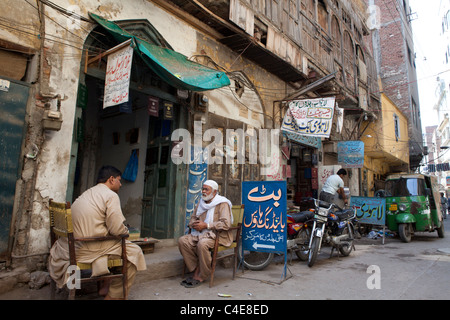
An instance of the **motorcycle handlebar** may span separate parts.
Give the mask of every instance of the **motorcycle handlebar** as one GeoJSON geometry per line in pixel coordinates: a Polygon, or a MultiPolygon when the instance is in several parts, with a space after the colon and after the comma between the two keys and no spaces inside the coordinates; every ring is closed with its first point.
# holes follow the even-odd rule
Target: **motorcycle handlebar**
{"type": "Polygon", "coordinates": [[[316,207],[320,207],[319,206],[330,209],[333,207],[337,208],[339,211],[343,211],[343,208],[333,203],[329,203],[325,201],[317,199],[311,197],[307,197],[307,198],[303,199],[307,201],[313,200],[315,204],[316,207]]]}

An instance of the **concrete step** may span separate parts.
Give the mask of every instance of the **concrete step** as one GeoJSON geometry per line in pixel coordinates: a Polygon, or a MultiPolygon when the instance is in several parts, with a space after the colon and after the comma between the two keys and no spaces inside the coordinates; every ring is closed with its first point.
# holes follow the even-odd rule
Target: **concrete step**
{"type": "MultiPolygon", "coordinates": [[[[177,242],[173,239],[169,239],[163,240],[155,244],[155,249],[153,253],[144,254],[147,266],[147,270],[138,272],[136,276],[135,282],[143,282],[160,279],[178,276],[181,277],[184,265],[183,257],[179,251],[177,242]]],[[[232,266],[232,261],[231,257],[226,259],[223,259],[218,262],[219,267],[231,270],[232,266]]],[[[226,255],[231,252],[226,250],[219,253],[219,256],[226,255]]]]}
{"type": "Polygon", "coordinates": [[[153,253],[144,254],[147,265],[147,270],[138,272],[136,276],[136,282],[141,282],[165,278],[177,276],[181,276],[183,269],[183,258],[174,239],[167,239],[155,244],[155,249],[153,253]]]}

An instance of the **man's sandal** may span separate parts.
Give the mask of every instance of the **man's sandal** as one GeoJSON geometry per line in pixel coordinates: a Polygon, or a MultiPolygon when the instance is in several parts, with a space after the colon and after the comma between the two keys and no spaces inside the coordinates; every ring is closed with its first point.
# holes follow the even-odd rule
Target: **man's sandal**
{"type": "Polygon", "coordinates": [[[194,288],[202,284],[202,282],[198,280],[194,279],[190,279],[192,280],[189,282],[187,282],[183,284],[182,285],[187,288],[194,288]]]}
{"type": "Polygon", "coordinates": [[[194,279],[191,277],[189,277],[185,279],[180,282],[180,286],[181,285],[185,286],[186,284],[191,283],[191,281],[194,279]]]}

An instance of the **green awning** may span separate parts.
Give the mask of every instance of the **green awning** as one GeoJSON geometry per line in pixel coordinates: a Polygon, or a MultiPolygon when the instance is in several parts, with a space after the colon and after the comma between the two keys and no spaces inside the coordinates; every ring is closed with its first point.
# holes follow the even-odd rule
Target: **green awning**
{"type": "Polygon", "coordinates": [[[90,17],[104,28],[119,42],[123,42],[131,38],[134,40],[134,50],[153,71],[162,79],[171,85],[179,89],[195,91],[205,91],[219,88],[230,85],[230,81],[225,73],[202,65],[195,62],[191,61],[185,56],[169,48],[155,45],[136,37],[113,22],[89,12],[90,17]]]}

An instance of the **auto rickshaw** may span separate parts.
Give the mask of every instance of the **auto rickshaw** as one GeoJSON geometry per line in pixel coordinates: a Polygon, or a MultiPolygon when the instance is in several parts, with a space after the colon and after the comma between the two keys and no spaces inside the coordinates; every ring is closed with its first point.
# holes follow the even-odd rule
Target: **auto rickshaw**
{"type": "Polygon", "coordinates": [[[402,241],[406,242],[410,242],[413,234],[416,232],[432,232],[437,231],[438,237],[443,239],[444,235],[444,228],[443,219],[441,211],[440,194],[436,177],[420,174],[396,174],[387,176],[384,193],[386,201],[386,225],[392,231],[398,232],[402,241]]]}

